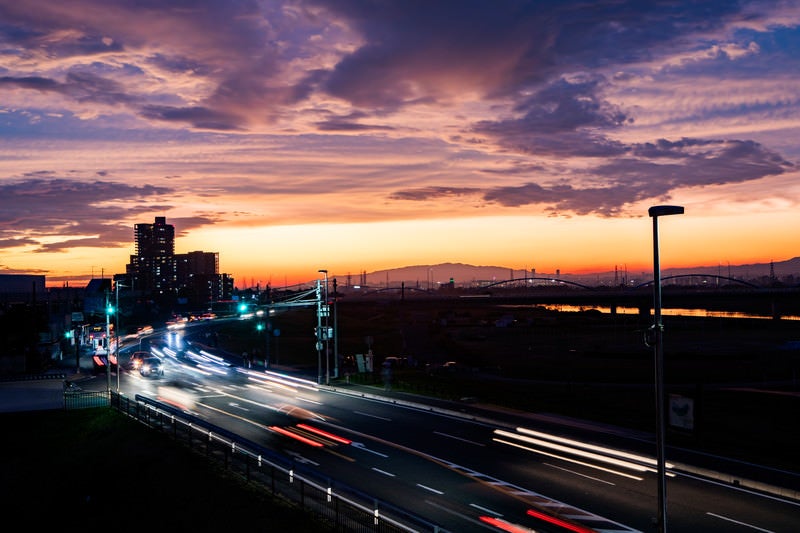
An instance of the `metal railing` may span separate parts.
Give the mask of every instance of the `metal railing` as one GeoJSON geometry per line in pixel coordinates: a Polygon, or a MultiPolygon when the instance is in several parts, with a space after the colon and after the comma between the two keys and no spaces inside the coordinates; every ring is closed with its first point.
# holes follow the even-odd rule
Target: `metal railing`
{"type": "Polygon", "coordinates": [[[110,404],[110,396],[108,391],[90,392],[82,391],[78,390],[74,391],[67,389],[64,393],[64,409],[67,410],[87,408],[109,406],[110,404]]]}
{"type": "MultiPolygon", "coordinates": [[[[315,471],[276,452],[176,408],[140,395],[133,399],[113,392],[95,393],[65,393],[65,406],[68,394],[78,397],[87,395],[81,402],[101,401],[156,430],[168,435],[193,450],[220,464],[227,470],[260,487],[275,497],[281,497],[298,506],[301,510],[310,512],[339,532],[364,532],[395,533],[418,532],[449,533],[445,529],[409,512],[366,494],[358,490],[322,477],[315,471]]],[[[74,408],[85,406],[76,399],[70,399],[74,408]]]]}

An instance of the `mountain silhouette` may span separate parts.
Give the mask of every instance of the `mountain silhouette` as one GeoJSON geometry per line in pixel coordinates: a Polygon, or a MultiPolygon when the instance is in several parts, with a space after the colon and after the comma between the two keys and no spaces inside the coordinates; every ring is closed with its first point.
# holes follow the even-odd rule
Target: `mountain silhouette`
{"type": "MultiPolygon", "coordinates": [[[[346,281],[351,285],[365,284],[369,286],[399,286],[401,283],[408,287],[428,288],[435,289],[452,281],[457,286],[527,278],[544,279],[558,279],[594,285],[621,283],[626,279],[644,282],[652,279],[652,271],[642,272],[626,272],[620,269],[602,272],[574,274],[567,272],[542,272],[498,266],[479,266],[461,263],[442,263],[431,265],[416,265],[376,271],[359,275],[338,276],[341,283],[346,281]]],[[[661,273],[662,277],[691,274],[726,277],[748,281],[757,280],[768,280],[772,277],[779,281],[790,276],[800,280],[800,256],[784,261],[738,265],[721,264],[713,266],[662,269],[661,273]]]]}

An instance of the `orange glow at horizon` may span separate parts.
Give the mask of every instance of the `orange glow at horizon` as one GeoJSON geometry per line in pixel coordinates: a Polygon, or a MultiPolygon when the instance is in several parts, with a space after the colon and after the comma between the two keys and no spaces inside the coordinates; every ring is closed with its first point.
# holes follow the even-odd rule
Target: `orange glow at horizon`
{"type": "MultiPolygon", "coordinates": [[[[462,263],[477,266],[494,266],[517,270],[534,270],[542,274],[586,275],[619,271],[635,276],[652,271],[652,219],[645,217],[622,219],[543,219],[516,216],[372,223],[294,226],[217,228],[192,230],[176,238],[176,253],[202,251],[219,253],[220,272],[233,276],[236,286],[292,286],[318,279],[318,269],[326,268],[331,277],[359,279],[360,274],[411,266],[462,263]],[[421,235],[417,238],[397,238],[405,235],[421,235]]],[[[759,222],[746,229],[729,230],[731,219],[724,217],[694,218],[690,207],[685,214],[661,219],[659,224],[661,268],[684,268],[735,265],[787,260],[793,257],[794,238],[763,234],[772,221],[762,214],[759,222]],[[784,256],[774,257],[775,249],[785,249],[784,256]],[[745,238],[754,244],[742,247],[745,238]]],[[[131,250],[102,250],[99,257],[89,256],[94,277],[113,277],[113,273],[123,273],[131,250]],[[102,263],[113,257],[115,262],[102,263]]],[[[48,281],[47,286],[62,286],[62,281],[48,281]]],[[[76,278],[89,279],[86,271],[76,278]]],[[[58,271],[48,271],[46,276],[58,275],[58,271]]]]}

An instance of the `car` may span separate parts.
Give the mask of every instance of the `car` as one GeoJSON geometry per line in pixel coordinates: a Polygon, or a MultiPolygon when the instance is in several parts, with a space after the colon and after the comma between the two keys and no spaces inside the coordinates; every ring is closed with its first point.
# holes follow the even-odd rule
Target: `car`
{"type": "Polygon", "coordinates": [[[129,368],[133,370],[139,370],[142,362],[144,358],[152,357],[151,353],[147,351],[136,351],[130,356],[129,363],[129,368]]]}
{"type": "Polygon", "coordinates": [[[109,355],[104,349],[97,349],[92,357],[93,367],[95,372],[107,372],[107,364],[110,359],[111,365],[111,371],[116,372],[117,368],[117,356],[113,352],[109,355]]]}
{"type": "Polygon", "coordinates": [[[394,356],[389,356],[384,359],[383,365],[385,366],[387,365],[393,368],[397,368],[403,366],[404,366],[405,358],[402,358],[394,356]]]}
{"type": "Polygon", "coordinates": [[[162,383],[158,387],[158,400],[162,402],[170,404],[184,411],[191,411],[195,406],[195,401],[194,392],[191,386],[187,383],[173,379],[162,383]]]}
{"type": "Polygon", "coordinates": [[[433,364],[428,366],[428,374],[446,374],[455,373],[461,371],[463,367],[459,363],[455,361],[447,361],[440,364],[433,364]]]}
{"type": "Polygon", "coordinates": [[[162,361],[159,357],[153,356],[148,356],[150,357],[143,358],[139,370],[140,374],[145,377],[162,376],[164,375],[164,370],[162,361]]]}

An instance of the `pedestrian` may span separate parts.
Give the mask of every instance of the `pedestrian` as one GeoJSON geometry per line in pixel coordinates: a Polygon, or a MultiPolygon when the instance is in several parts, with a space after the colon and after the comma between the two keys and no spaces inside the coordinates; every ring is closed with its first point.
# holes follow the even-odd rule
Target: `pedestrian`
{"type": "Polygon", "coordinates": [[[243,367],[249,368],[249,355],[247,351],[243,351],[242,358],[243,356],[243,367]]]}

